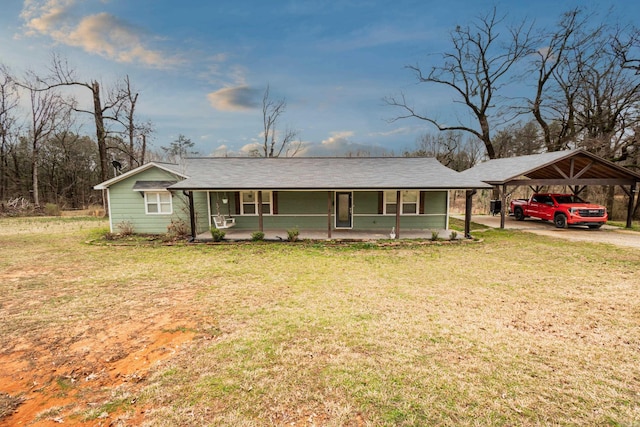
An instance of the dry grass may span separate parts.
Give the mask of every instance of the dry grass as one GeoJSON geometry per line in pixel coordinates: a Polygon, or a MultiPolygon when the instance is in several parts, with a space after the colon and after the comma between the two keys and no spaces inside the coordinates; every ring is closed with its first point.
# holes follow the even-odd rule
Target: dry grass
{"type": "MultiPolygon", "coordinates": [[[[417,425],[638,425],[640,421],[640,331],[639,288],[640,254],[637,250],[561,241],[508,231],[483,231],[484,243],[468,245],[411,246],[376,248],[369,245],[343,245],[267,243],[209,246],[100,246],[84,244],[89,228],[104,224],[76,219],[73,233],[65,221],[28,224],[29,234],[21,232],[24,220],[0,220],[0,347],[4,355],[18,355],[25,346],[55,352],[60,363],[80,363],[70,349],[83,347],[85,360],[100,348],[89,338],[112,337],[129,330],[128,343],[121,342],[101,356],[124,358],[134,341],[148,346],[146,334],[154,325],[175,324],[198,333],[188,345],[170,348],[171,355],[154,364],[138,388],[129,390],[126,404],[145,411],[143,418],[136,419],[131,408],[120,409],[129,424],[258,426],[265,425],[417,425]],[[130,334],[130,324],[147,325],[130,334]]],[[[75,407],[79,414],[90,408],[75,407]]]]}

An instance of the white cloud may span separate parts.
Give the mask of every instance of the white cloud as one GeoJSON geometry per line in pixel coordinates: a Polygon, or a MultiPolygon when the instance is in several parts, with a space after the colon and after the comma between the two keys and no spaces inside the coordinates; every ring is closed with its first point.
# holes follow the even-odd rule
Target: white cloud
{"type": "Polygon", "coordinates": [[[320,144],[314,143],[305,143],[296,156],[315,157],[324,156],[328,157],[339,156],[382,156],[389,155],[389,151],[382,147],[372,145],[362,144],[351,141],[355,133],[351,131],[342,131],[338,132],[333,132],[330,137],[324,140],[320,144]]]}
{"type": "Polygon", "coordinates": [[[74,14],[78,0],[25,0],[21,16],[24,21],[25,33],[30,36],[41,35],[48,36],[58,43],[80,48],[89,53],[96,54],[115,61],[129,63],[135,62],[154,67],[164,67],[178,63],[176,59],[168,58],[159,51],[148,48],[145,33],[117,17],[105,12],[79,17],[74,14]]]}
{"type": "Polygon", "coordinates": [[[211,105],[216,109],[220,111],[248,111],[259,107],[258,98],[260,94],[257,90],[245,85],[240,86],[224,88],[208,94],[207,97],[211,105]]]}

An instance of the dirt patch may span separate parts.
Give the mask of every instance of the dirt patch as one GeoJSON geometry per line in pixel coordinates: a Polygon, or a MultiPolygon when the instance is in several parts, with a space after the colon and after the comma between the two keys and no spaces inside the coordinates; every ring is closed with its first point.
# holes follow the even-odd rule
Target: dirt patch
{"type": "Polygon", "coordinates": [[[137,406],[137,394],[151,368],[160,361],[173,355],[186,343],[192,340],[196,334],[191,325],[175,322],[168,314],[142,322],[129,322],[107,327],[103,325],[84,325],[84,332],[72,339],[52,333],[40,337],[37,342],[24,340],[15,344],[11,350],[0,355],[2,393],[0,393],[0,426],[29,425],[33,426],[66,425],[117,425],[124,422],[129,425],[137,418],[142,419],[144,408],[137,406]]]}

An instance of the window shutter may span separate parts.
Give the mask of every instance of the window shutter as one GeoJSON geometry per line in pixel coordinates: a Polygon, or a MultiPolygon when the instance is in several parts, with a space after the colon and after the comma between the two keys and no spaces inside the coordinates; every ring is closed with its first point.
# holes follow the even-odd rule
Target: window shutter
{"type": "Polygon", "coordinates": [[[384,199],[384,193],[383,191],[379,191],[378,194],[378,214],[382,215],[384,212],[384,205],[383,207],[384,199]]]}
{"type": "Polygon", "coordinates": [[[234,192],[235,211],[236,216],[237,215],[240,215],[240,202],[241,204],[240,196],[240,192],[234,192]]]}
{"type": "Polygon", "coordinates": [[[274,215],[277,215],[278,213],[278,193],[277,191],[273,191],[272,194],[272,210],[274,215]]]}
{"type": "Polygon", "coordinates": [[[424,191],[420,191],[419,204],[419,214],[424,214],[425,212],[425,204],[426,194],[424,191]]]}

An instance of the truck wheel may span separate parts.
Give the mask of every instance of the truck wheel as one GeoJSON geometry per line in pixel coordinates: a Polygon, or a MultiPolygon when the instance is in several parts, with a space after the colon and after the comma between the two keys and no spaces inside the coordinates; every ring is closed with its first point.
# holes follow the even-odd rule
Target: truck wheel
{"type": "Polygon", "coordinates": [[[568,228],[567,219],[566,215],[561,213],[555,215],[554,219],[554,223],[557,228],[568,228]]]}
{"type": "Polygon", "coordinates": [[[522,208],[518,208],[520,207],[514,209],[514,216],[517,221],[523,221],[525,218],[522,208]]]}

